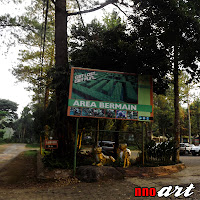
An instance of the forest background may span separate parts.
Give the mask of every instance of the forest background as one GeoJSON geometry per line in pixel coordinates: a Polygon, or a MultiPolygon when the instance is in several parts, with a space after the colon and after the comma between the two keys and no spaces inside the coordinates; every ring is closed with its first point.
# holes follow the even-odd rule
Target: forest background
{"type": "MultiPolygon", "coordinates": [[[[191,113],[191,125],[192,135],[198,137],[200,125],[199,106],[200,101],[198,96],[191,96],[191,91],[199,78],[199,67],[198,63],[199,57],[199,1],[188,2],[170,0],[172,1],[112,1],[96,2],[84,1],[80,3],[79,1],[68,1],[67,8],[69,15],[74,9],[78,11],[82,9],[92,9],[100,7],[104,5],[112,3],[116,9],[113,12],[107,13],[99,20],[95,19],[89,23],[85,23],[81,14],[68,18],[68,57],[70,66],[77,66],[118,71],[133,72],[139,74],[149,74],[153,75],[154,81],[154,123],[149,124],[148,130],[156,136],[175,137],[177,131],[182,135],[188,135],[189,127],[188,113],[191,113]],[[182,101],[187,103],[191,109],[187,110],[180,106],[176,105],[182,101]],[[177,77],[179,74],[179,89],[177,86],[177,77]],[[174,131],[176,126],[180,129],[174,131]]],[[[40,135],[45,136],[45,126],[49,135],[55,136],[56,122],[56,88],[59,74],[55,70],[55,14],[55,1],[45,1],[35,0],[22,16],[13,17],[9,15],[4,15],[0,17],[1,29],[12,34],[12,38],[6,38],[5,44],[9,47],[12,43],[14,37],[19,44],[23,44],[26,48],[20,51],[19,58],[19,62],[12,70],[12,74],[21,82],[23,81],[28,83],[28,90],[33,92],[33,97],[32,102],[22,111],[21,118],[8,126],[2,121],[7,121],[9,114],[8,110],[1,109],[2,114],[1,120],[2,130],[6,127],[12,126],[15,131],[12,140],[23,142],[25,141],[29,142],[38,141],[40,135]]],[[[135,122],[128,122],[108,120],[100,120],[100,126],[107,130],[116,130],[131,132],[137,137],[139,123],[135,122]]],[[[89,130],[97,128],[90,125],[96,124],[95,119],[91,119],[89,123],[83,118],[80,123],[80,129],[85,128],[89,130]]],[[[70,130],[73,137],[75,129],[70,130]]],[[[72,126],[74,124],[73,120],[69,119],[72,126]]]]}

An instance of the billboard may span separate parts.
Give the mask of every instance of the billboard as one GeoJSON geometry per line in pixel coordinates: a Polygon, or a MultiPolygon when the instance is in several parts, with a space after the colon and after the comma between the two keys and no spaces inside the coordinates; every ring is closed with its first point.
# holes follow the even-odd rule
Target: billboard
{"type": "Polygon", "coordinates": [[[67,115],[74,117],[87,117],[98,118],[121,119],[125,120],[146,121],[153,120],[153,95],[152,80],[151,76],[143,76],[139,75],[120,72],[114,72],[101,70],[81,68],[72,67],[71,72],[68,105],[68,110],[67,115]]]}

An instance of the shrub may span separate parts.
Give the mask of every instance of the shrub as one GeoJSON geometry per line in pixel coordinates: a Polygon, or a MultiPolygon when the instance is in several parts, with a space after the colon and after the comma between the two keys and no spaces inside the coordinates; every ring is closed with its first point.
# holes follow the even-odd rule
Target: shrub
{"type": "Polygon", "coordinates": [[[49,154],[47,154],[44,152],[45,155],[44,156],[42,160],[42,161],[44,164],[44,166],[50,169],[56,169],[54,168],[65,169],[72,169],[73,167],[73,160],[68,158],[67,156],[65,157],[60,156],[57,152],[52,152],[49,154]]]}
{"type": "MultiPolygon", "coordinates": [[[[145,145],[145,166],[155,166],[166,165],[177,164],[173,162],[172,161],[172,157],[174,153],[176,150],[175,146],[175,142],[173,141],[168,141],[157,144],[156,145],[155,141],[151,141],[145,145]]],[[[137,159],[140,161],[140,165],[142,160],[142,159],[137,159]]],[[[140,157],[142,157],[142,154],[140,154],[140,157]]]]}
{"type": "Polygon", "coordinates": [[[151,143],[146,144],[145,148],[146,160],[149,161],[154,161],[152,160],[160,161],[166,163],[170,161],[175,150],[175,142],[173,141],[168,141],[157,144],[153,141],[149,142],[151,143]]]}

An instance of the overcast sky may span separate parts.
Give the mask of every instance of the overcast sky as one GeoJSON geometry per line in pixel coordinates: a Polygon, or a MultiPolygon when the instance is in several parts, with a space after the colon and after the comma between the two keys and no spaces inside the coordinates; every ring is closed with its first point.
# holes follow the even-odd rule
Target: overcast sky
{"type": "MultiPolygon", "coordinates": [[[[23,48],[17,44],[14,48],[12,45],[8,52],[6,47],[7,46],[2,43],[7,40],[6,39],[6,35],[9,36],[9,29],[1,28],[0,29],[0,98],[3,99],[8,99],[15,102],[19,104],[18,110],[18,114],[20,114],[24,107],[28,105],[31,101],[31,96],[32,92],[28,92],[28,91],[24,89],[29,85],[26,83],[21,83],[17,82],[16,78],[12,75],[10,70],[17,65],[18,61],[17,61],[19,50],[23,48]]],[[[12,3],[8,4],[3,3],[5,4],[0,3],[0,15],[7,13],[11,14],[11,16],[22,15],[25,11],[25,6],[27,6],[31,4],[31,0],[23,0],[23,4],[20,4],[16,5],[12,3]]],[[[84,14],[83,16],[85,24],[86,23],[90,21],[94,18],[101,19],[104,11],[102,9],[101,11],[97,11],[89,14],[84,14]]],[[[191,91],[191,95],[193,98],[198,96],[199,94],[199,89],[191,91]]],[[[106,11],[107,11],[111,12],[115,7],[114,7],[110,5],[106,7],[106,11]]]]}
{"type": "MultiPolygon", "coordinates": [[[[24,89],[29,85],[26,83],[17,83],[17,79],[12,75],[10,70],[17,65],[18,61],[18,59],[17,61],[19,51],[22,47],[18,46],[20,45],[13,46],[12,45],[8,52],[6,46],[6,45],[2,43],[7,40],[5,35],[9,36],[9,29],[1,29],[0,27],[0,99],[8,99],[15,102],[19,105],[18,108],[18,114],[20,115],[24,107],[28,105],[31,101],[31,96],[32,92],[28,92],[28,91],[24,89]]],[[[24,7],[31,4],[31,0],[23,0],[23,4],[19,4],[17,5],[13,3],[6,4],[4,3],[0,3],[0,15],[2,15],[6,13],[8,13],[13,17],[17,15],[22,15],[25,11],[24,7]]],[[[85,22],[89,21],[93,18],[101,18],[103,12],[97,12],[99,11],[88,14],[84,14],[83,17],[85,22]]],[[[114,6],[108,6],[105,8],[109,11],[112,11],[113,7],[114,6]]]]}
{"type": "MultiPolygon", "coordinates": [[[[27,91],[23,88],[27,86],[27,84],[25,83],[16,83],[17,81],[10,71],[13,67],[17,65],[17,59],[20,48],[20,46],[19,45],[15,46],[11,46],[11,47],[7,52],[7,46],[3,43],[8,41],[6,37],[7,36],[9,36],[9,29],[5,28],[0,28],[0,98],[3,99],[8,99],[15,102],[19,104],[18,110],[18,114],[20,114],[24,107],[30,103],[31,101],[31,93],[27,91]]],[[[12,3],[6,4],[0,4],[0,14],[2,15],[6,13],[8,13],[12,16],[16,16],[16,13],[20,15],[21,14],[25,11],[24,6],[29,4],[31,0],[25,0],[23,4],[20,4],[16,5],[12,3]]]]}

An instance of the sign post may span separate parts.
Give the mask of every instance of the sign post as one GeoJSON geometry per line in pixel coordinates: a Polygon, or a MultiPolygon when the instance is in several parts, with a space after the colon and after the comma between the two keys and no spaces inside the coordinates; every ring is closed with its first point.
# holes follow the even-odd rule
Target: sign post
{"type": "Polygon", "coordinates": [[[145,126],[144,128],[145,122],[142,122],[142,163],[144,167],[145,159],[145,150],[144,146],[145,144],[144,137],[145,133],[144,135],[145,130],[145,126]]]}
{"type": "Polygon", "coordinates": [[[42,137],[40,135],[40,155],[42,155],[42,137]]]}
{"type": "Polygon", "coordinates": [[[78,129],[79,118],[77,118],[76,121],[76,129],[75,140],[74,153],[74,163],[73,174],[75,177],[76,169],[76,161],[77,147],[77,143],[78,129]]]}
{"type": "MultiPolygon", "coordinates": [[[[143,144],[142,148],[143,160],[143,166],[144,164],[144,122],[153,122],[153,86],[152,77],[147,75],[139,75],[121,72],[114,72],[102,70],[71,67],[71,72],[68,105],[67,116],[76,117],[76,134],[75,138],[74,161],[74,177],[76,170],[76,158],[77,146],[78,124],[79,117],[96,118],[127,120],[138,121],[142,122],[142,138],[143,144]]],[[[99,135],[99,120],[97,129],[96,137],[99,135]]],[[[99,139],[96,138],[96,143],[99,139]]]]}

